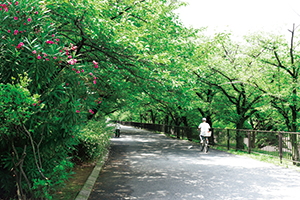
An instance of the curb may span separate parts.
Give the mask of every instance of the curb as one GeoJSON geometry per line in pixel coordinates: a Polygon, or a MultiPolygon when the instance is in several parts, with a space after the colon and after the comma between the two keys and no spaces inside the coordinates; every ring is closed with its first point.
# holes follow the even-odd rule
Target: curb
{"type": "Polygon", "coordinates": [[[88,199],[90,194],[97,179],[99,174],[108,158],[109,154],[109,150],[105,155],[106,156],[101,157],[98,161],[96,165],[91,173],[83,187],[75,199],[76,200],[86,200],[88,199]]]}

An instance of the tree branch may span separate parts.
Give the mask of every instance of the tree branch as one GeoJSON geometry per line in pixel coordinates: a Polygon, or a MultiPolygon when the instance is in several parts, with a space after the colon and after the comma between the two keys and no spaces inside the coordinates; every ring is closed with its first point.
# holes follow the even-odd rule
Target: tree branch
{"type": "MultiPolygon", "coordinates": [[[[109,18],[112,20],[113,20],[122,15],[134,7],[132,6],[129,7],[124,10],[125,11],[119,12],[116,16],[109,18]]],[[[141,3],[145,1],[146,0],[142,0],[133,4],[136,5],[137,3],[141,3]]]]}

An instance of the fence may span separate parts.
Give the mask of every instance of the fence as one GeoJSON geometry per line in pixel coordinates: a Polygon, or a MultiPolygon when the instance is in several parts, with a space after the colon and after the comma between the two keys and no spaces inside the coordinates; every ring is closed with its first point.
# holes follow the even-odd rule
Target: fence
{"type": "MultiPolygon", "coordinates": [[[[267,131],[253,130],[231,129],[226,129],[212,128],[212,136],[210,139],[210,144],[214,146],[222,146],[228,149],[233,149],[237,150],[246,151],[249,153],[254,152],[272,155],[272,156],[279,157],[281,162],[283,158],[284,159],[295,162],[299,163],[299,145],[300,146],[298,138],[300,133],[296,132],[283,132],[267,131]],[[293,146],[297,148],[298,156],[297,155],[293,157],[292,151],[292,146],[291,137],[295,134],[297,143],[297,144],[293,146]],[[237,148],[236,141],[236,136],[238,135],[242,138],[244,146],[241,148],[237,148]]],[[[187,139],[191,141],[199,141],[199,133],[196,128],[188,127],[183,127],[167,125],[159,124],[142,123],[134,122],[117,122],[123,125],[127,125],[152,131],[156,131],[165,133],[167,135],[171,135],[179,139],[187,139]]]]}

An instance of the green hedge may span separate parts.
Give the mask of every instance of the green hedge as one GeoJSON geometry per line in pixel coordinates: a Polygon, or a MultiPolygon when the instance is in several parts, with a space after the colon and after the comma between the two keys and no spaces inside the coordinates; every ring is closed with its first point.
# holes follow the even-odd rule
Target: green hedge
{"type": "Polygon", "coordinates": [[[75,145],[73,153],[73,162],[77,163],[78,164],[80,163],[92,161],[98,158],[106,151],[110,144],[109,139],[111,137],[112,133],[112,128],[107,126],[104,122],[100,121],[91,121],[83,127],[78,136],[79,144],[75,145]]]}

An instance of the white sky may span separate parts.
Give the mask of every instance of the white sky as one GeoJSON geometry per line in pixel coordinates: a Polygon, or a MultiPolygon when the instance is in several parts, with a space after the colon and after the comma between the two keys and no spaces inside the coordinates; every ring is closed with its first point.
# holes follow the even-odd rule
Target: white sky
{"type": "Polygon", "coordinates": [[[294,22],[296,26],[300,24],[300,0],[181,0],[189,3],[188,5],[179,9],[175,12],[179,13],[179,17],[186,27],[195,27],[193,28],[208,27],[208,34],[212,34],[226,30],[231,31],[234,35],[239,36],[246,35],[248,32],[263,31],[285,34],[285,35],[290,33],[286,29],[291,29],[294,22]]]}

